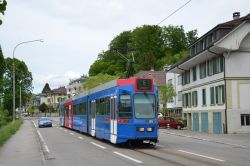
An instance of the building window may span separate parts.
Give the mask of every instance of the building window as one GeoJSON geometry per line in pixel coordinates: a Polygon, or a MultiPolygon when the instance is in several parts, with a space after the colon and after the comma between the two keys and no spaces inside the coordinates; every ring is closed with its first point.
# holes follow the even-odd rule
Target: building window
{"type": "Polygon", "coordinates": [[[241,114],[241,126],[250,126],[250,114],[241,114]]]}
{"type": "Polygon", "coordinates": [[[173,84],[173,80],[171,79],[169,79],[168,82],[168,84],[173,84]]]}
{"type": "Polygon", "coordinates": [[[206,104],[206,89],[202,89],[202,105],[205,106],[206,104]]]}
{"type": "Polygon", "coordinates": [[[190,50],[190,55],[192,56],[196,54],[195,45],[193,45],[190,50]]]}
{"type": "Polygon", "coordinates": [[[190,83],[190,71],[188,71],[190,70],[186,71],[183,73],[182,74],[182,85],[185,85],[190,83]]]}
{"type": "Polygon", "coordinates": [[[197,107],[198,103],[198,95],[197,91],[193,91],[192,94],[192,105],[193,107],[197,107]]]}
{"type": "Polygon", "coordinates": [[[178,75],[178,85],[181,85],[181,75],[178,75]]]}
{"type": "Polygon", "coordinates": [[[215,87],[216,95],[216,104],[224,104],[225,102],[225,92],[224,85],[220,85],[220,86],[215,87]]]}
{"type": "Polygon", "coordinates": [[[182,92],[180,91],[178,91],[178,101],[182,101],[182,92]]]}
{"type": "Polygon", "coordinates": [[[196,81],[197,79],[196,71],[196,67],[195,65],[192,69],[193,73],[193,81],[196,81]]]}
{"type": "Polygon", "coordinates": [[[209,60],[208,63],[207,67],[208,69],[208,75],[210,76],[216,74],[217,74],[224,71],[224,60],[223,56],[220,56],[209,60]]]}
{"type": "Polygon", "coordinates": [[[208,76],[214,75],[213,74],[213,59],[210,59],[207,64],[208,72],[208,76]]]}
{"type": "Polygon", "coordinates": [[[206,67],[206,60],[205,62],[200,64],[200,79],[202,79],[206,77],[207,76],[206,67]]]}

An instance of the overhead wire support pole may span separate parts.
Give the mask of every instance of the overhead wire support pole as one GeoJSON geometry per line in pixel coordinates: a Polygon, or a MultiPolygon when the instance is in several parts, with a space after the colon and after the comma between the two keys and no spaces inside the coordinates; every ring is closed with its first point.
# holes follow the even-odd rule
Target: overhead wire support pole
{"type": "Polygon", "coordinates": [[[134,48],[115,48],[114,50],[116,51],[118,55],[126,61],[127,61],[128,65],[127,74],[126,73],[126,78],[129,78],[130,76],[132,64],[133,63],[135,62],[133,54],[134,53],[132,52],[137,50],[134,48]],[[119,52],[120,51],[131,51],[132,53],[132,59],[129,59],[119,52]]]}

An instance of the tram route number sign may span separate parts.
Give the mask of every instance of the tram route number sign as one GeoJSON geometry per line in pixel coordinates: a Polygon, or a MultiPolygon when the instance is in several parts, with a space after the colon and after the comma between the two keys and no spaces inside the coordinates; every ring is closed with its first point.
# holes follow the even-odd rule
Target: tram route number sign
{"type": "Polygon", "coordinates": [[[137,79],[137,90],[142,91],[152,91],[152,79],[137,79]]]}

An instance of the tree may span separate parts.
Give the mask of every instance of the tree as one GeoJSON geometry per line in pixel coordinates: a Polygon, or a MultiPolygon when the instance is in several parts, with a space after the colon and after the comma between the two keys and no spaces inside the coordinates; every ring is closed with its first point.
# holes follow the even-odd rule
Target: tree
{"type": "Polygon", "coordinates": [[[1,44],[0,46],[0,96],[3,92],[3,77],[5,70],[5,62],[1,47],[1,44]]]}
{"type": "Polygon", "coordinates": [[[168,85],[160,86],[159,87],[159,93],[160,103],[163,104],[163,111],[164,115],[168,114],[168,111],[166,106],[167,102],[173,98],[175,95],[176,97],[176,94],[173,87],[173,84],[166,84],[168,85]]]}
{"type": "Polygon", "coordinates": [[[135,57],[136,63],[134,67],[135,72],[138,72],[140,70],[149,70],[153,68],[154,69],[160,69],[160,67],[156,66],[155,63],[158,58],[162,58],[164,55],[164,50],[162,49],[163,43],[163,41],[161,37],[162,32],[162,28],[156,25],[143,25],[142,27],[138,27],[134,29],[131,36],[132,36],[132,47],[135,47],[137,51],[135,53],[135,57]]]}
{"type": "MultiPolygon", "coordinates": [[[[7,1],[5,0],[3,0],[1,4],[0,2],[0,13],[4,15],[5,9],[6,11],[7,1]]],[[[0,18],[0,26],[2,24],[2,20],[0,18]]]]}
{"type": "Polygon", "coordinates": [[[32,106],[28,108],[28,111],[29,115],[33,116],[34,113],[36,108],[35,106],[32,106]]]}
{"type": "Polygon", "coordinates": [[[39,106],[39,110],[44,113],[46,113],[48,109],[48,106],[44,103],[43,103],[39,106]]]}
{"type": "Polygon", "coordinates": [[[42,93],[47,94],[51,92],[51,89],[48,83],[46,83],[42,91],[42,93]]]}
{"type": "Polygon", "coordinates": [[[95,76],[89,77],[88,77],[83,84],[83,89],[89,89],[93,88],[97,86],[105,83],[118,78],[118,76],[112,76],[107,74],[103,74],[101,73],[95,76]]]}
{"type": "MultiPolygon", "coordinates": [[[[14,59],[15,67],[15,74],[16,90],[16,94],[19,94],[21,88],[22,99],[21,103],[26,103],[30,98],[33,87],[32,88],[32,83],[33,77],[32,79],[32,74],[28,69],[28,68],[24,62],[17,59],[14,59]]],[[[11,58],[6,58],[5,61],[5,71],[3,79],[4,95],[4,99],[3,104],[4,102],[4,108],[8,110],[10,113],[10,115],[12,115],[12,111],[13,93],[13,84],[12,80],[13,76],[13,59],[11,58]]],[[[20,95],[16,95],[15,98],[16,101],[19,101],[20,99],[20,95]]],[[[18,103],[20,103],[19,102],[15,102],[18,103]]]]}
{"type": "Polygon", "coordinates": [[[94,76],[100,73],[112,75],[116,75],[121,76],[125,75],[127,68],[127,62],[122,59],[114,50],[116,48],[126,48],[121,53],[130,60],[132,56],[130,52],[126,51],[127,48],[136,48],[135,53],[134,51],[135,63],[132,68],[132,74],[136,73],[140,70],[149,70],[153,68],[155,70],[161,70],[165,64],[171,64],[175,63],[184,58],[188,56],[188,45],[197,39],[197,30],[185,32],[183,26],[166,26],[160,27],[156,25],[142,25],[144,26],[138,27],[131,31],[125,31],[116,36],[109,44],[109,49],[100,53],[97,59],[91,66],[89,70],[89,76],[94,76]]]}

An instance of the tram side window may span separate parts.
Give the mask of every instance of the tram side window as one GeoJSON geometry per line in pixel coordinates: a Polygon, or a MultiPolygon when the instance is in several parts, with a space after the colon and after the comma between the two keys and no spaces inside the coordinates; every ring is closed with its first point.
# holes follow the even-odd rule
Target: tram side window
{"type": "Polygon", "coordinates": [[[96,115],[104,115],[105,109],[105,102],[104,98],[102,98],[97,100],[96,101],[96,115]]]}
{"type": "Polygon", "coordinates": [[[122,118],[131,118],[132,116],[132,111],[131,100],[131,96],[129,95],[120,95],[120,99],[119,112],[119,117],[122,118]]]}
{"type": "Polygon", "coordinates": [[[106,103],[106,115],[110,115],[110,97],[106,97],[105,99],[106,103]]]}
{"type": "Polygon", "coordinates": [[[73,110],[75,115],[79,115],[79,104],[75,104],[77,105],[74,105],[73,110]]]}
{"type": "Polygon", "coordinates": [[[79,114],[82,115],[86,115],[86,101],[85,103],[81,103],[79,106],[79,114]]]}

